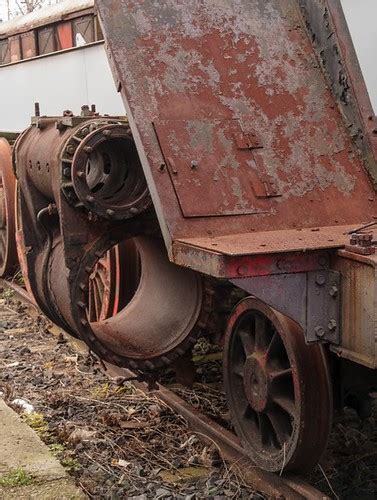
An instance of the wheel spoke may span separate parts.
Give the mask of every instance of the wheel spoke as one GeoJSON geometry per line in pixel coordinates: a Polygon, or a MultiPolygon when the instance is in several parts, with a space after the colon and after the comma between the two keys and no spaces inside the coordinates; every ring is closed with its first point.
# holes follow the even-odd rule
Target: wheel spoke
{"type": "Polygon", "coordinates": [[[289,398],[282,395],[281,395],[273,397],[273,402],[277,405],[293,418],[294,418],[296,413],[295,409],[295,405],[293,400],[289,398]]]}
{"type": "Polygon", "coordinates": [[[289,421],[285,418],[284,418],[276,412],[272,411],[268,411],[267,416],[269,419],[276,438],[276,442],[281,449],[289,439],[292,431],[292,427],[289,421]]]}
{"type": "Polygon", "coordinates": [[[267,348],[266,354],[268,359],[275,358],[277,358],[282,349],[284,350],[284,348],[280,335],[275,331],[269,344],[267,348]]]}
{"type": "Polygon", "coordinates": [[[255,317],[255,351],[264,352],[266,351],[268,344],[266,339],[268,324],[267,326],[267,321],[265,317],[258,314],[255,317]]]}
{"type": "Polygon", "coordinates": [[[232,370],[234,374],[241,378],[245,377],[244,376],[244,364],[239,363],[234,365],[233,364],[232,370]]]}
{"type": "Polygon", "coordinates": [[[269,376],[272,382],[276,381],[280,379],[285,379],[293,376],[292,370],[291,368],[287,368],[287,369],[276,370],[272,370],[269,372],[269,376]]]}
{"type": "Polygon", "coordinates": [[[250,333],[244,330],[240,330],[238,333],[239,337],[240,337],[241,341],[246,357],[253,353],[254,349],[254,343],[250,333]]]}

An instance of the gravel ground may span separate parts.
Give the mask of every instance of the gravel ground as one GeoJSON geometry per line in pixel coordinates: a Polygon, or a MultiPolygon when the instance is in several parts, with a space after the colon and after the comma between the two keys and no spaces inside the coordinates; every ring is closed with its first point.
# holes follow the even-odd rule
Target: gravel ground
{"type": "MultiPolygon", "coordinates": [[[[78,354],[63,336],[59,339],[48,332],[44,318],[31,319],[24,306],[12,300],[8,292],[4,292],[0,305],[0,390],[8,403],[22,414],[23,408],[12,403],[16,399],[21,399],[32,405],[36,413],[23,416],[50,447],[87,495],[92,498],[264,498],[251,490],[223,463],[214,447],[203,445],[195,434],[190,431],[187,422],[154,397],[144,395],[128,383],[122,384],[109,380],[91,358],[78,354]]],[[[310,483],[333,498],[350,499],[377,499],[377,398],[372,417],[361,422],[351,409],[336,417],[330,445],[318,468],[307,477],[310,483]]],[[[179,395],[219,422],[229,427],[229,418],[221,388],[221,361],[212,361],[199,367],[200,382],[191,389],[176,389],[179,395]]],[[[195,355],[212,352],[211,346],[200,345],[195,355]]],[[[175,382],[171,373],[164,376],[164,383],[175,382]]]]}
{"type": "Polygon", "coordinates": [[[77,483],[90,498],[188,498],[263,498],[248,487],[221,460],[215,447],[204,445],[188,427],[187,422],[154,397],[147,396],[136,390],[130,383],[120,384],[109,380],[99,369],[92,359],[77,353],[64,337],[58,338],[47,332],[45,320],[41,318],[31,319],[24,306],[12,300],[6,291],[0,301],[0,389],[6,402],[19,412],[49,446],[51,450],[76,479],[77,483]],[[25,404],[14,404],[17,399],[32,405],[34,412],[28,415],[23,413],[25,404]]]}

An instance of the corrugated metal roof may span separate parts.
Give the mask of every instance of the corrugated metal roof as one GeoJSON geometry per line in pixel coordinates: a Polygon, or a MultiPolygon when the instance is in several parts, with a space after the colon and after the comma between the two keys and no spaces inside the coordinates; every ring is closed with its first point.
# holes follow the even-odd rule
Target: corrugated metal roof
{"type": "Polygon", "coordinates": [[[75,12],[94,7],[94,0],[65,0],[60,3],[43,8],[26,15],[17,17],[7,22],[0,24],[0,37],[8,36],[19,32],[21,33],[40,26],[58,21],[62,19],[67,15],[75,12]]]}

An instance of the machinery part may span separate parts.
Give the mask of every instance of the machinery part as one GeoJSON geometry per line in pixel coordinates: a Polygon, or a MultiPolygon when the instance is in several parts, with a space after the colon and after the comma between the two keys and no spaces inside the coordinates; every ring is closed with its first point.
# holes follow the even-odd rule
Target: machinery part
{"type": "Polygon", "coordinates": [[[307,343],[328,342],[336,345],[340,343],[341,321],[340,317],[341,305],[341,276],[339,272],[325,269],[320,271],[302,272],[293,272],[282,274],[236,279],[230,280],[233,284],[244,290],[298,323],[303,330],[303,334],[307,343]],[[285,294],[280,293],[285,290],[285,294]]]}
{"type": "Polygon", "coordinates": [[[12,158],[11,147],[5,139],[0,138],[0,276],[3,277],[12,274],[17,266],[17,259],[15,235],[15,196],[16,182],[12,168],[12,158]]]}
{"type": "Polygon", "coordinates": [[[130,218],[141,213],[151,206],[151,201],[148,188],[128,123],[124,120],[115,118],[94,116],[78,117],[72,116],[59,120],[55,117],[42,117],[33,122],[32,126],[19,136],[14,149],[14,159],[19,179],[25,190],[27,185],[37,190],[38,194],[44,196],[44,201],[56,202],[62,190],[64,197],[72,207],[86,211],[92,220],[93,214],[109,220],[122,220],[130,218]]]}
{"type": "Polygon", "coordinates": [[[85,124],[66,142],[62,155],[62,179],[63,191],[69,201],[78,207],[84,206],[87,210],[104,218],[119,220],[130,218],[146,210],[151,204],[150,196],[137,151],[128,125],[96,122],[89,125],[85,124]]]}
{"type": "Polygon", "coordinates": [[[89,277],[88,300],[88,306],[87,315],[90,322],[95,322],[107,319],[118,313],[130,301],[134,294],[138,285],[140,279],[139,264],[139,255],[133,240],[120,243],[107,251],[105,255],[98,261],[89,277]]]}
{"type": "Polygon", "coordinates": [[[203,281],[200,275],[172,264],[169,260],[163,243],[160,239],[148,237],[138,237],[133,239],[140,259],[140,279],[133,297],[119,313],[107,319],[91,323],[87,315],[89,296],[88,281],[92,271],[106,249],[100,253],[97,248],[93,248],[82,263],[74,289],[72,301],[75,320],[80,336],[99,357],[116,365],[147,371],[153,370],[169,364],[182,355],[193,345],[198,337],[206,328],[212,308],[213,292],[203,281]]]}
{"type": "Polygon", "coordinates": [[[266,470],[272,471],[293,470],[302,472],[310,469],[317,463],[327,444],[332,418],[332,392],[325,353],[321,345],[306,346],[301,328],[290,319],[275,311],[257,299],[249,297],[241,301],[236,307],[231,316],[225,338],[224,363],[224,380],[228,404],[236,431],[244,447],[256,464],[266,470]]]}

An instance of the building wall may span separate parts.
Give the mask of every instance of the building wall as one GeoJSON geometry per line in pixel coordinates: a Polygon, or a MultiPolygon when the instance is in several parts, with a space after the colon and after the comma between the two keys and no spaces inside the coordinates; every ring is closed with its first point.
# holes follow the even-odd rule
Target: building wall
{"type": "Polygon", "coordinates": [[[83,104],[96,104],[98,112],[114,115],[125,115],[124,107],[120,96],[116,90],[105,52],[103,43],[98,44],[21,62],[16,64],[0,67],[0,131],[17,132],[26,128],[30,122],[30,118],[34,113],[34,102],[40,102],[41,115],[61,115],[64,110],[69,109],[78,114],[83,104]]]}

